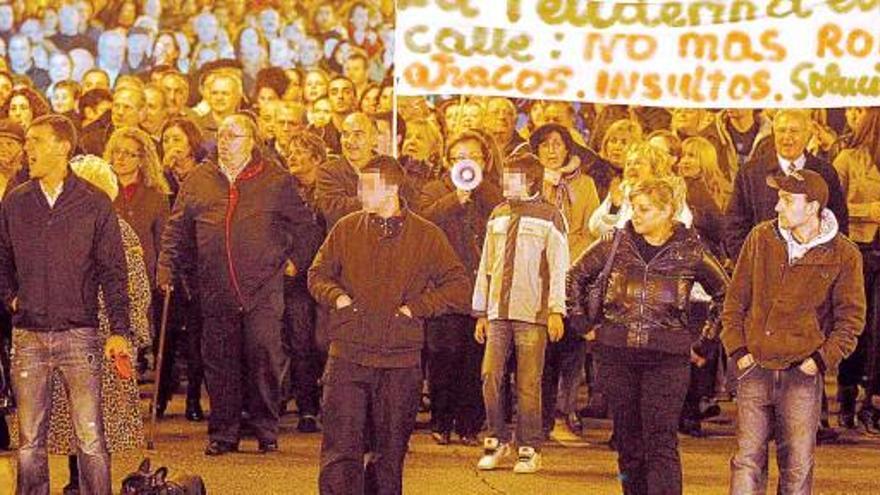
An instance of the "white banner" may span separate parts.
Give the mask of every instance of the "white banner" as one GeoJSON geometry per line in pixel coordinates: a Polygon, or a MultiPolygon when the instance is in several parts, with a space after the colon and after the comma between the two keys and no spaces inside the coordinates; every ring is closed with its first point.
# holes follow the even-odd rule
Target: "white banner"
{"type": "Polygon", "coordinates": [[[710,0],[654,1],[521,0],[399,0],[394,61],[400,95],[469,94],[675,107],[831,107],[880,105],[880,0],[710,0]]]}

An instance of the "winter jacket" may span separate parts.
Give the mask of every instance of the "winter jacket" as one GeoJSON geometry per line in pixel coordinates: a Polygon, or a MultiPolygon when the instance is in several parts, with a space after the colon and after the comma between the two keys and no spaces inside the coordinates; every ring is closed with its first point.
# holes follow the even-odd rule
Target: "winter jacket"
{"type": "Polygon", "coordinates": [[[107,195],[68,171],[61,194],[51,209],[38,181],[31,180],[17,187],[6,196],[0,209],[0,296],[7,307],[17,297],[17,311],[13,312],[14,327],[37,331],[58,331],[81,327],[98,328],[98,287],[102,287],[105,294],[111,331],[115,334],[128,335],[130,327],[128,288],[128,270],[117,216],[107,195]]]}
{"type": "Polygon", "coordinates": [[[311,214],[299,195],[292,175],[264,161],[257,154],[232,184],[216,164],[206,163],[196,168],[182,185],[162,240],[162,251],[159,258],[158,282],[160,286],[169,283],[173,274],[177,279],[195,269],[197,286],[204,314],[218,314],[249,310],[266,297],[281,293],[284,267],[290,258],[298,268],[308,266],[315,248],[312,244],[314,226],[311,214]]]}
{"type": "MultiPolygon", "coordinates": [[[[785,369],[799,364],[811,356],[821,370],[833,369],[856,348],[858,336],[864,328],[866,307],[861,256],[856,246],[837,231],[823,226],[823,235],[799,257],[791,263],[788,244],[776,221],[767,221],[756,226],[747,238],[735,268],[722,314],[723,329],[721,337],[727,352],[736,360],[750,352],[758,364],[767,369],[785,369]]],[[[830,223],[825,213],[823,224],[830,223]]]]}
{"type": "MultiPolygon", "coordinates": [[[[726,210],[727,253],[732,259],[736,259],[745,239],[753,227],[762,222],[776,218],[775,206],[778,201],[778,192],[765,183],[768,176],[782,176],[782,172],[776,154],[760,153],[738,172],[734,185],[734,191],[726,210]]],[[[848,209],[837,172],[828,164],[810,155],[806,155],[805,169],[819,173],[827,183],[829,191],[828,207],[834,214],[837,219],[841,233],[848,234],[848,209]]]]}
{"type": "Polygon", "coordinates": [[[877,234],[880,229],[880,223],[869,218],[871,205],[880,202],[880,164],[873,163],[871,156],[864,150],[848,149],[842,151],[834,161],[833,165],[840,178],[842,188],[846,196],[849,218],[849,238],[858,243],[871,243],[877,239],[877,234]]]}
{"type": "Polygon", "coordinates": [[[471,198],[466,204],[460,204],[455,188],[448,173],[443,178],[427,183],[423,189],[418,207],[420,214],[443,230],[460,260],[465,267],[471,281],[475,279],[479,266],[482,247],[485,239],[487,222],[494,208],[504,200],[500,187],[492,181],[485,181],[472,193],[471,198]]]}
{"type": "Polygon", "coordinates": [[[144,260],[151,286],[155,287],[156,277],[156,266],[161,245],[161,236],[170,213],[168,196],[141,183],[137,183],[132,198],[127,200],[121,188],[113,205],[118,215],[130,225],[136,232],[144,252],[144,260]]]}
{"type": "Polygon", "coordinates": [[[424,342],[423,319],[449,313],[466,313],[469,281],[463,267],[440,229],[415,213],[404,210],[402,215],[386,219],[361,211],[346,216],[336,224],[319,250],[308,272],[309,290],[318,303],[331,309],[328,325],[330,344],[329,355],[369,367],[389,368],[418,366],[424,342]],[[336,310],[336,301],[342,294],[352,298],[353,305],[336,310]],[[397,311],[404,304],[413,312],[411,318],[397,311]]]}
{"type": "Polygon", "coordinates": [[[472,308],[475,317],[486,317],[490,320],[513,320],[542,325],[546,325],[550,314],[565,315],[565,274],[570,262],[565,219],[557,208],[540,197],[524,201],[507,201],[495,208],[489,220],[473,295],[472,308]]]}
{"type": "MultiPolygon", "coordinates": [[[[720,308],[729,280],[720,263],[703,245],[695,231],[677,222],[673,235],[651,260],[643,259],[637,245],[639,235],[633,230],[631,222],[614,234],[621,237],[613,260],[602,306],[603,314],[597,328],[598,341],[605,346],[653,350],[673,354],[689,354],[691,347],[704,356],[708,353],[709,343],[717,337],[720,308]],[[695,282],[699,282],[712,299],[708,318],[701,335],[694,334],[689,321],[691,310],[691,291],[695,282]]],[[[591,246],[569,271],[567,284],[570,312],[579,326],[578,318],[586,314],[588,288],[602,270],[611,251],[613,240],[603,240],[591,246]]]]}
{"type": "Polygon", "coordinates": [[[357,195],[358,175],[353,166],[344,157],[332,158],[320,165],[317,172],[315,198],[318,209],[324,217],[328,227],[332,228],[338,220],[344,216],[357,211],[361,209],[361,202],[357,195]]]}

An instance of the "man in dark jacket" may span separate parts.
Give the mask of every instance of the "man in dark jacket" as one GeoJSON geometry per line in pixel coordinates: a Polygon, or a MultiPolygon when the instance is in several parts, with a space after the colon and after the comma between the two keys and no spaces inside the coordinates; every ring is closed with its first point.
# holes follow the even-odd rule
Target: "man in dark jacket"
{"type": "Polygon", "coordinates": [[[361,204],[357,194],[358,172],[374,157],[377,143],[377,130],[374,122],[364,113],[353,113],[343,120],[341,133],[342,149],[342,157],[333,159],[322,165],[318,170],[315,194],[318,207],[325,219],[328,227],[332,227],[340,218],[361,208],[361,204]]]}
{"type": "Polygon", "coordinates": [[[182,186],[163,236],[158,277],[160,287],[169,288],[172,274],[178,278],[194,270],[204,319],[203,357],[211,409],[207,455],[218,455],[237,450],[240,437],[240,417],[244,406],[247,410],[262,453],[277,450],[278,421],[283,360],[281,332],[283,309],[283,272],[288,259],[298,267],[307,267],[314,248],[302,239],[311,239],[312,217],[299,195],[292,177],[283,170],[263,160],[255,150],[257,135],[256,123],[246,114],[233,114],[223,120],[218,131],[218,165],[206,164],[195,169],[182,186]],[[243,372],[246,368],[253,383],[243,390],[243,372]]]}
{"type": "Polygon", "coordinates": [[[721,338],[728,353],[735,362],[738,380],[737,409],[737,451],[731,462],[731,493],[762,493],[766,491],[769,441],[775,437],[780,475],[778,493],[811,493],[816,435],[819,424],[825,371],[833,369],[856,348],[857,338],[864,326],[866,310],[861,256],[856,246],[838,231],[835,216],[827,208],[830,190],[817,172],[805,170],[769,180],[769,186],[778,190],[777,221],[761,223],[751,231],[743,247],[724,303],[721,338]]]}
{"type": "Polygon", "coordinates": [[[774,117],[773,130],[776,155],[759,154],[738,171],[734,184],[734,191],[727,208],[727,221],[726,226],[728,233],[727,253],[732,259],[736,259],[747,235],[758,223],[776,218],[775,206],[778,199],[775,191],[767,185],[767,177],[782,177],[798,170],[811,170],[820,174],[827,184],[829,192],[828,208],[835,214],[841,234],[848,234],[848,207],[836,171],[827,163],[804,152],[811,135],[810,115],[800,109],[780,110],[774,117]]]}
{"type": "Polygon", "coordinates": [[[0,296],[13,315],[13,384],[20,422],[18,494],[49,494],[46,420],[52,406],[51,387],[53,372],[60,372],[67,387],[76,437],[80,476],[79,484],[85,493],[111,493],[110,458],[105,446],[101,401],[102,354],[107,359],[128,356],[129,309],[127,268],[118,221],[108,196],[69,172],[68,160],[76,146],[75,126],[67,118],[59,115],[47,115],[34,120],[27,133],[25,149],[29,157],[30,180],[8,194],[0,210],[0,296]],[[98,335],[98,285],[103,291],[112,334],[104,343],[98,335]]]}
{"type": "Polygon", "coordinates": [[[402,474],[404,458],[417,413],[421,387],[420,358],[424,340],[423,319],[451,312],[463,313],[467,309],[469,282],[465,271],[441,229],[403,207],[398,194],[406,179],[398,161],[386,156],[379,156],[369,162],[360,173],[359,186],[363,210],[346,216],[337,223],[320,249],[309,271],[309,289],[319,303],[330,308],[330,351],[324,377],[324,435],[322,444],[319,486],[321,494],[364,493],[365,475],[364,462],[365,444],[374,455],[367,466],[368,483],[375,484],[367,493],[402,494],[402,474]]]}

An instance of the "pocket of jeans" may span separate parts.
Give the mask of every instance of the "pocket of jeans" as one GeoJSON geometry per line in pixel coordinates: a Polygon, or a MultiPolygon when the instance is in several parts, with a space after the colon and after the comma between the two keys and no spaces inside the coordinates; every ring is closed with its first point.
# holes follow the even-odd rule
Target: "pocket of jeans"
{"type": "Polygon", "coordinates": [[[737,373],[736,375],[738,382],[744,379],[753,373],[756,368],[758,368],[758,364],[755,362],[746,368],[742,370],[737,369],[737,373]]]}

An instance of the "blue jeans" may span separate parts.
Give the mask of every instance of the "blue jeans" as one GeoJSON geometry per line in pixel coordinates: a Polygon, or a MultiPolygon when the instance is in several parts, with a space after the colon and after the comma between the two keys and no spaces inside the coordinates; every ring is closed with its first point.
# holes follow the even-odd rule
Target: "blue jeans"
{"type": "Polygon", "coordinates": [[[510,320],[496,320],[489,323],[486,339],[486,347],[482,367],[483,394],[488,422],[488,436],[498,438],[502,443],[511,442],[511,435],[505,419],[502,391],[502,385],[505,375],[505,365],[511,351],[515,348],[516,358],[516,377],[518,416],[516,423],[516,441],[521,446],[528,446],[538,449],[543,441],[541,388],[546,346],[548,338],[546,326],[510,320]]]}
{"type": "Polygon", "coordinates": [[[58,332],[42,332],[14,329],[12,341],[12,385],[17,400],[20,425],[18,491],[18,495],[49,495],[49,470],[46,444],[51,406],[52,372],[58,368],[65,383],[71,408],[72,422],[77,440],[77,454],[80,471],[80,494],[109,495],[111,491],[110,459],[105,444],[101,406],[101,373],[103,354],[103,342],[95,328],[77,328],[58,332]]]}
{"type": "Polygon", "coordinates": [[[811,494],[815,444],[821,411],[823,378],[821,374],[810,376],[795,368],[783,370],[770,370],[754,365],[746,370],[738,371],[739,375],[737,399],[737,450],[731,462],[732,475],[730,493],[745,494],[766,493],[768,465],[768,442],[775,438],[777,446],[777,462],[780,474],[778,492],[788,495],[811,494]]]}

